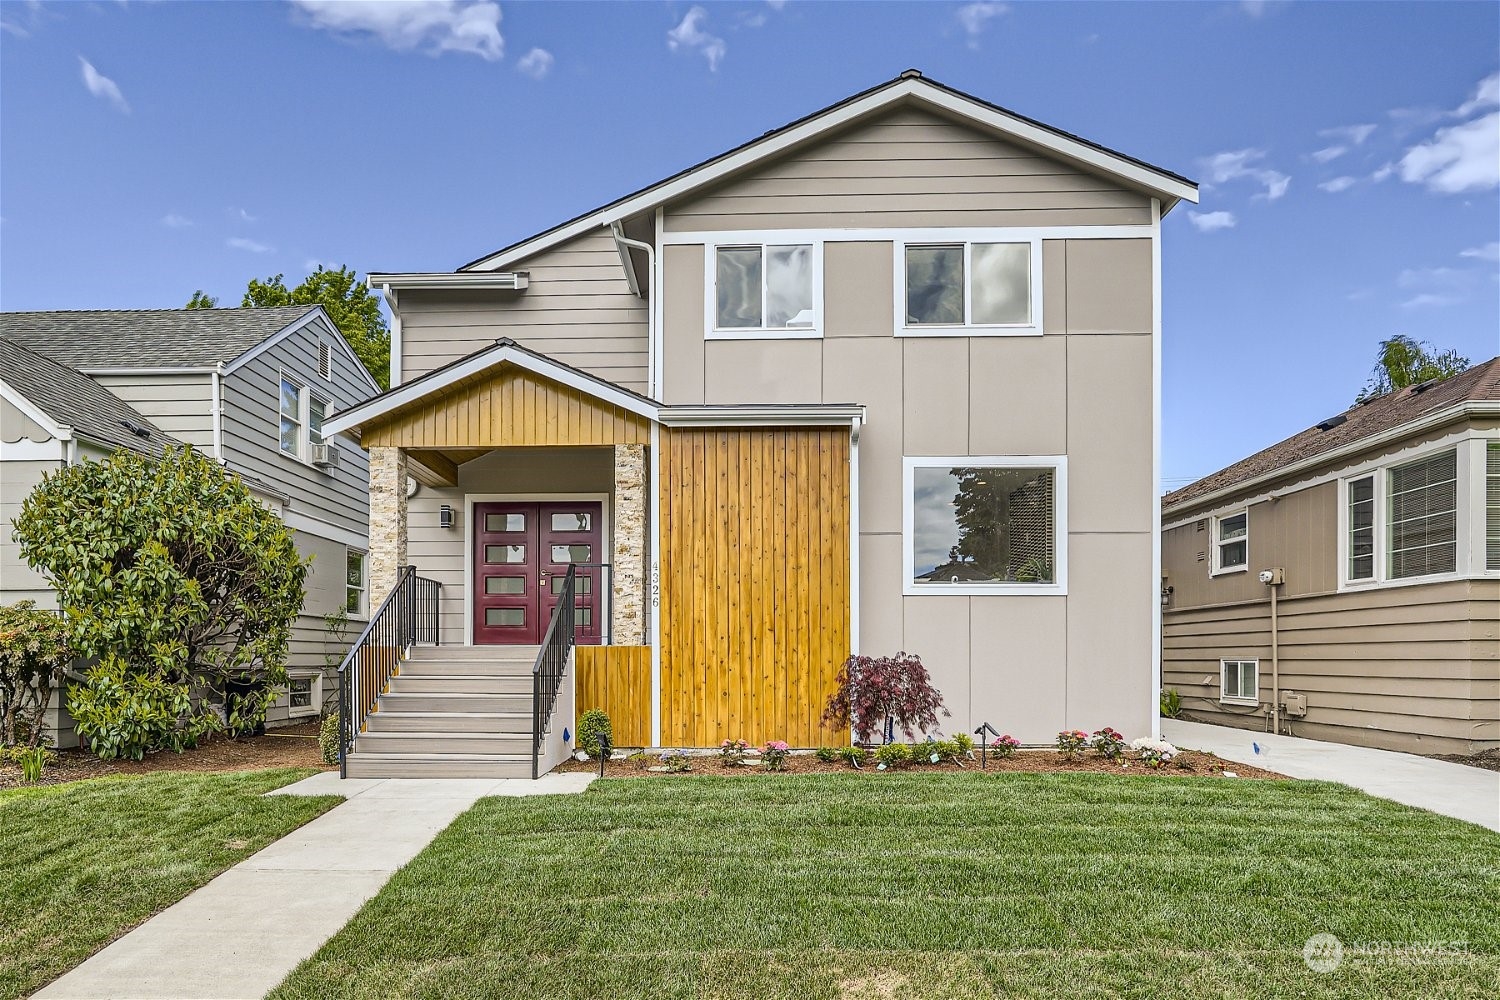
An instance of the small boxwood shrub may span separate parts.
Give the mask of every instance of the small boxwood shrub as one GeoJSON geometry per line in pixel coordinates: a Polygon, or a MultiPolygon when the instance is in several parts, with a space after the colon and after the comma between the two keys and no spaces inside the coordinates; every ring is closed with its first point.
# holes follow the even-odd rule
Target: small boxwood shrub
{"type": "Polygon", "coordinates": [[[609,715],[601,709],[589,709],[579,720],[576,745],[591,757],[598,757],[601,752],[600,735],[607,736],[613,744],[612,724],[609,715]]]}
{"type": "Polygon", "coordinates": [[[332,764],[339,764],[339,743],[341,736],[341,720],[338,712],[333,712],[323,718],[320,727],[318,740],[322,758],[325,763],[332,764]]]}
{"type": "Polygon", "coordinates": [[[913,757],[912,747],[908,744],[902,743],[890,743],[879,746],[874,751],[877,763],[888,769],[895,769],[911,764],[913,757]]]}

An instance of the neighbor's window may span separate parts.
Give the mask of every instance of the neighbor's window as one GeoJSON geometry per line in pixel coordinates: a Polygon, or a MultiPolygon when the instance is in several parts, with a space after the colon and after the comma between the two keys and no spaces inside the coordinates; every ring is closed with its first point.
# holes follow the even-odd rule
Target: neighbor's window
{"type": "Polygon", "coordinates": [[[320,444],[325,443],[325,438],[322,432],[322,427],[326,416],[328,403],[315,395],[310,395],[308,405],[308,435],[310,444],[320,444]]]}
{"type": "Polygon", "coordinates": [[[1258,660],[1221,660],[1221,702],[1252,705],[1258,705],[1258,660]]]}
{"type": "Polygon", "coordinates": [[[288,716],[293,718],[321,714],[321,675],[317,674],[289,676],[288,680],[288,716]]]}
{"type": "Polygon", "coordinates": [[[1374,476],[1367,476],[1360,479],[1350,481],[1347,486],[1348,555],[1347,572],[1350,581],[1373,580],[1375,576],[1375,483],[1374,476]]]}
{"type": "Polygon", "coordinates": [[[302,426],[301,403],[302,386],[283,375],[280,385],[280,448],[282,452],[297,458],[302,457],[302,426]]]}
{"type": "Polygon", "coordinates": [[[1036,460],[1016,460],[1014,464],[956,465],[953,460],[909,459],[910,485],[907,510],[909,574],[908,593],[978,593],[1060,586],[1059,563],[1061,464],[1036,465],[1036,460]]]}
{"type": "Polygon", "coordinates": [[[1452,450],[1417,461],[1391,468],[1387,474],[1387,578],[1398,579],[1455,572],[1457,556],[1457,452],[1452,450]]]}
{"type": "Polygon", "coordinates": [[[814,290],[815,247],[810,244],[793,245],[716,246],[714,293],[716,330],[811,330],[815,327],[814,290]]]}
{"type": "Polygon", "coordinates": [[[1031,243],[975,243],[905,245],[905,324],[908,328],[963,326],[990,327],[1028,327],[1033,324],[1032,275],[1033,247],[1031,243]]]}
{"type": "Polygon", "coordinates": [[[350,616],[361,616],[367,613],[365,604],[367,587],[366,568],[366,554],[355,549],[346,549],[346,594],[345,609],[350,616]]]}
{"type": "Polygon", "coordinates": [[[1500,443],[1489,443],[1486,449],[1486,569],[1491,570],[1500,570],[1500,443]]]}
{"type": "Polygon", "coordinates": [[[1216,518],[1214,522],[1214,573],[1248,569],[1248,510],[1226,517],[1216,518]]]}

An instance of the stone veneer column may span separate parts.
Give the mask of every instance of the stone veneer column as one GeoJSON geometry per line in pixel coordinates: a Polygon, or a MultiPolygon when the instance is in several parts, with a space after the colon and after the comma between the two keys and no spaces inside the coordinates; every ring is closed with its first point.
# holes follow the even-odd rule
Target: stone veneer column
{"type": "Polygon", "coordinates": [[[612,614],[613,643],[619,645],[642,645],[645,640],[645,585],[647,508],[645,446],[640,444],[614,445],[613,576],[612,614]]]}
{"type": "Polygon", "coordinates": [[[408,515],[407,492],[407,457],[399,447],[372,447],[369,451],[369,610],[372,615],[394,587],[399,569],[407,564],[408,515]]]}

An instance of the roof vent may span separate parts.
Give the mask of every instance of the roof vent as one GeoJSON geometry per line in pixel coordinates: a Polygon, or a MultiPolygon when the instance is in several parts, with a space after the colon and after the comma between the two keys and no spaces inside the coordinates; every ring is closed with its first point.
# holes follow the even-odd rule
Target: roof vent
{"type": "Polygon", "coordinates": [[[129,432],[138,437],[143,438],[150,438],[150,432],[148,429],[135,424],[128,420],[121,420],[120,422],[129,432]]]}
{"type": "Polygon", "coordinates": [[[1419,394],[1431,388],[1444,380],[1437,378],[1433,378],[1414,385],[1411,388],[1412,394],[1419,394]]]}
{"type": "Polygon", "coordinates": [[[1347,416],[1341,413],[1325,420],[1316,425],[1317,429],[1324,431],[1330,430],[1346,422],[1347,416]]]}
{"type": "Polygon", "coordinates": [[[910,68],[900,73],[900,78],[905,79],[922,79],[922,72],[918,69],[914,68],[910,68]]]}

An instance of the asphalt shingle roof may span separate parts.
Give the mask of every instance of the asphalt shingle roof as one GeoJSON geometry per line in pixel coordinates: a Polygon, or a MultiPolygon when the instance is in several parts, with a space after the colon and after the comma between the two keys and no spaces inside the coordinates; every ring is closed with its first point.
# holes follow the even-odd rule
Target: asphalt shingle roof
{"type": "Polygon", "coordinates": [[[58,423],[71,427],[78,436],[105,445],[126,448],[155,456],[160,454],[164,444],[179,444],[137,411],[89,377],[6,338],[0,338],[0,378],[58,423]],[[146,437],[135,433],[131,426],[147,431],[146,437]]]}
{"type": "Polygon", "coordinates": [[[1163,497],[1162,510],[1184,506],[1209,495],[1254,480],[1292,464],[1375,436],[1464,401],[1500,401],[1500,356],[1439,382],[1404,388],[1353,406],[1337,415],[1163,497]]]}
{"type": "Polygon", "coordinates": [[[129,368],[203,368],[238,357],[318,307],[312,304],[286,307],[152,310],[97,310],[0,313],[0,336],[76,369],[129,368]]]}

